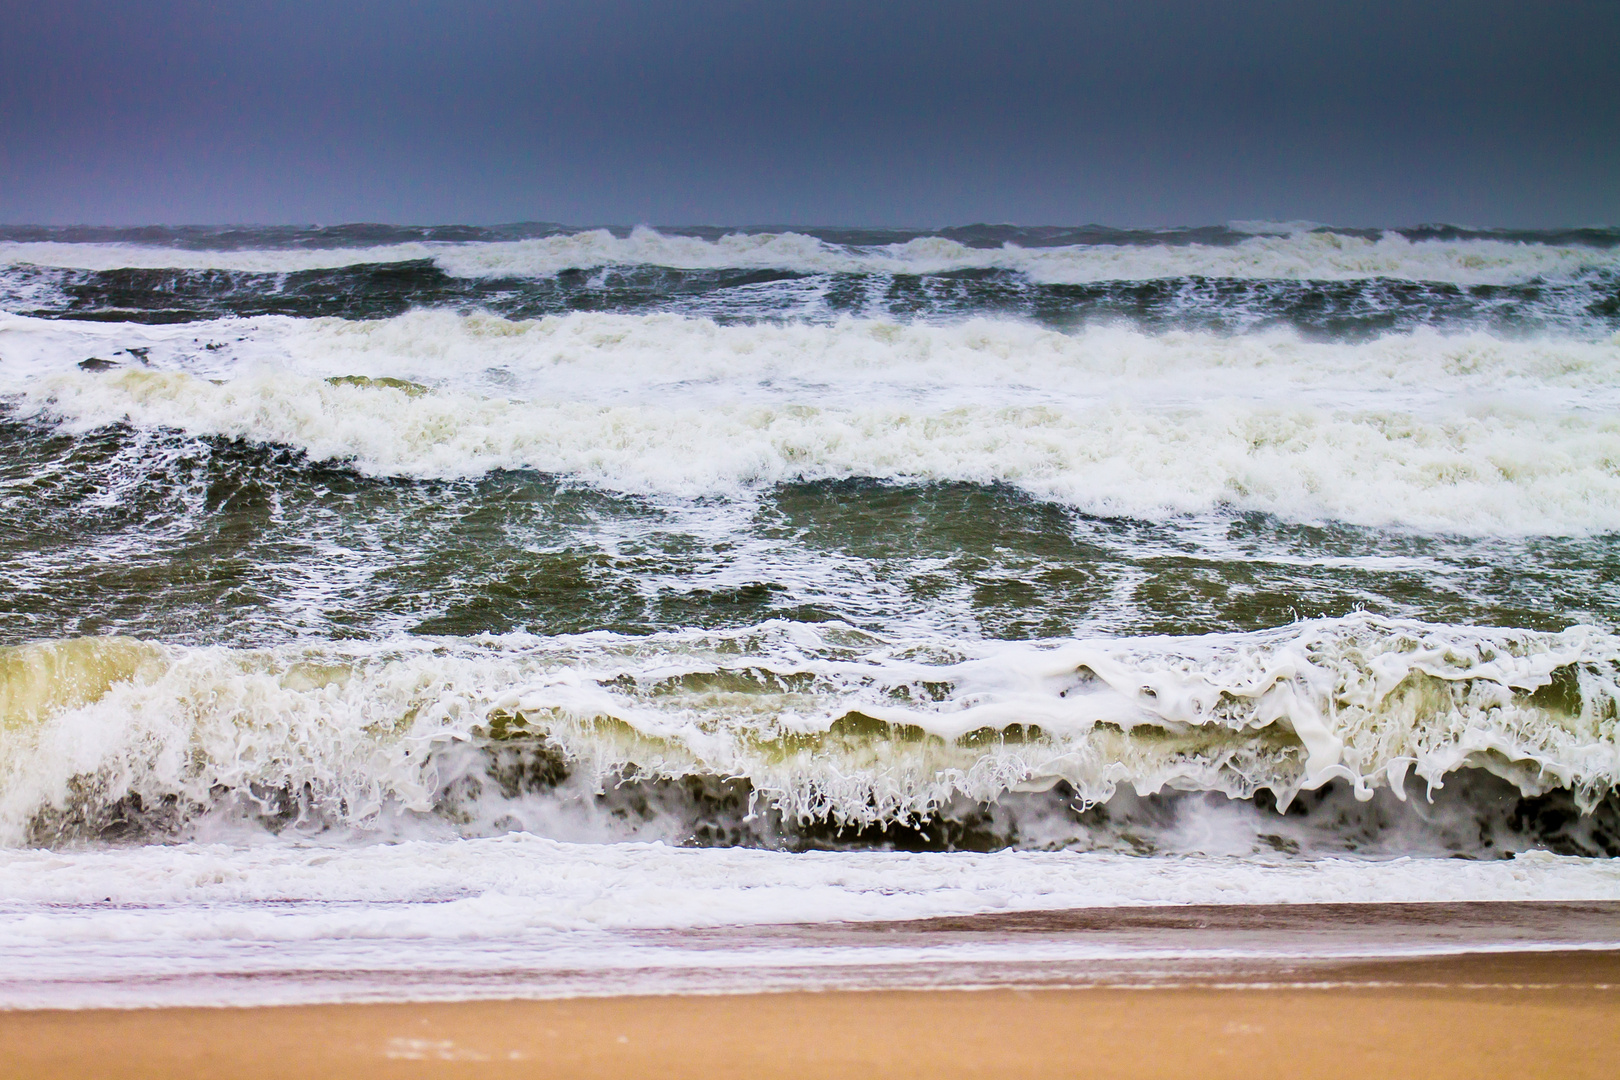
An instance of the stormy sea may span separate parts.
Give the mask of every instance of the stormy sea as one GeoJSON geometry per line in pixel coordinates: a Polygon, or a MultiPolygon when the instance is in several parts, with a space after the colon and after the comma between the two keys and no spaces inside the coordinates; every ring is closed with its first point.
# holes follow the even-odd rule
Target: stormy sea
{"type": "MultiPolygon", "coordinates": [[[[214,1004],[825,987],[1052,984],[1112,971],[1159,979],[1294,947],[1263,935],[1132,936],[1153,911],[1264,905],[1620,901],[1620,229],[1357,229],[1242,222],[1171,230],[974,226],[939,230],[499,227],[0,228],[0,1005],[214,1004]],[[970,920],[1074,909],[1139,913],[1086,935],[992,934],[970,920]],[[967,919],[947,941],[903,931],[939,917],[967,919]]],[[[1581,946],[1620,940],[1613,912],[1552,937],[1581,946]]],[[[1551,941],[1486,919],[1469,942],[1551,941]]],[[[1312,949],[1401,949],[1390,935],[1312,949]]]]}

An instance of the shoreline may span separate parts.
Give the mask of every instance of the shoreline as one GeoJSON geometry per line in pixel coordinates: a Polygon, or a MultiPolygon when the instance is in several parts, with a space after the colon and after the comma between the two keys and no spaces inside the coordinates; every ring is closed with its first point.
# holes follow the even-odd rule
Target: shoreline
{"type": "MultiPolygon", "coordinates": [[[[721,981],[674,986],[674,992],[563,993],[543,975],[478,1000],[249,1004],[169,1006],[154,998],[130,1008],[0,1009],[0,1060],[6,1080],[269,1078],[373,1080],[423,1076],[756,1078],[1155,1077],[1265,1078],[1398,1076],[1607,1078],[1620,1053],[1620,903],[1525,901],[1405,904],[1188,905],[1024,911],[884,922],[719,927],[677,934],[692,971],[727,954],[772,945],[802,965],[794,979],[767,992],[721,981]],[[990,965],[941,962],[931,988],[917,985],[928,962],[881,965],[879,954],[942,956],[968,945],[1022,946],[1032,942],[1093,942],[1106,948],[1089,962],[990,965]],[[830,948],[866,959],[815,975],[814,954],[830,948]]],[[[393,987],[406,1000],[414,991],[404,980],[393,987]]]]}
{"type": "Polygon", "coordinates": [[[1436,1077],[1592,1077],[1612,1075],[1620,1045],[1620,950],[1483,953],[1431,958],[1346,962],[1308,983],[1194,981],[1178,985],[1044,989],[881,990],[573,998],[553,1000],[0,1012],[0,1058],[14,1079],[103,1077],[168,1078],[216,1077],[383,1078],[419,1076],[665,1076],[681,1078],[917,1076],[1259,1077],[1405,1075],[1436,1077]]]}
{"type": "MultiPolygon", "coordinates": [[[[1522,973],[1562,964],[1530,982],[1568,983],[1571,970],[1585,971],[1584,984],[1620,984],[1620,901],[1526,901],[1186,904],[1021,910],[913,919],[744,924],[664,929],[581,930],[446,936],[448,911],[435,906],[387,934],[352,943],[329,927],[306,941],[287,931],[326,917],[323,904],[228,907],[256,929],[221,941],[173,935],[191,907],[115,906],[124,936],[76,945],[71,937],[110,914],[101,905],[37,908],[39,946],[16,942],[0,956],[0,1016],[7,1011],[306,1006],[758,994],[983,989],[1166,988],[1261,985],[1315,987],[1384,980],[1426,969],[1443,973],[1416,981],[1449,985],[1466,970],[1488,983],[1503,964],[1522,973]]],[[[376,934],[369,914],[353,925],[376,934]]]]}

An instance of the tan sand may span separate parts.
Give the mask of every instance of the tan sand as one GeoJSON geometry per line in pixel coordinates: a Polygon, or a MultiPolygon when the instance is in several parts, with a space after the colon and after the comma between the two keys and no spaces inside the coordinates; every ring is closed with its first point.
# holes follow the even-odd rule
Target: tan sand
{"type": "Polygon", "coordinates": [[[0,1012],[0,1074],[7,1078],[271,1078],[295,1080],[441,1076],[702,1078],[855,1077],[1267,1077],[1611,1077],[1620,1062],[1620,954],[1565,952],[1482,955],[1400,963],[1366,962],[1312,973],[1312,983],[1033,990],[839,992],[261,1008],[0,1012]]]}

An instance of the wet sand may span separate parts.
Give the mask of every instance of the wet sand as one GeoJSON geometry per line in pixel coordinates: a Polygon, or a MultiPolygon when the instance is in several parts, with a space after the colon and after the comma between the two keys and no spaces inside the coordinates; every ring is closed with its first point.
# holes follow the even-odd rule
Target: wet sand
{"type": "Polygon", "coordinates": [[[1538,951],[1317,965],[1306,980],[1282,983],[1256,972],[1246,979],[1173,986],[793,993],[251,1008],[18,1011],[0,1014],[0,1058],[6,1078],[348,1078],[447,1076],[556,1077],[969,1077],[1609,1077],[1620,1060],[1620,951],[1538,951]]]}

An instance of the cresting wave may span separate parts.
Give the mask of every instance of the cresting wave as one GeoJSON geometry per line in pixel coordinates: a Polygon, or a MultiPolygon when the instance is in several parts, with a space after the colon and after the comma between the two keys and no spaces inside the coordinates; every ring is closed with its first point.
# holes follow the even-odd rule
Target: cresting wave
{"type": "Polygon", "coordinates": [[[1620,269],[1620,246],[1530,242],[1479,237],[1410,239],[1396,232],[1368,235],[1319,229],[1243,237],[1232,243],[1089,243],[1029,248],[1011,240],[996,246],[975,246],[944,236],[919,236],[893,243],[843,243],[798,233],[727,233],[716,236],[666,234],[644,227],[620,235],[602,228],[527,239],[468,242],[418,240],[375,246],[272,248],[215,250],[122,243],[72,243],[50,240],[0,242],[0,263],[105,270],[124,268],[208,269],[280,273],[429,259],[454,277],[547,277],[572,269],[644,265],[681,269],[758,268],[809,274],[937,274],[976,270],[1008,270],[1040,283],[1061,284],[1190,277],[1340,281],[1380,277],[1459,284],[1510,284],[1534,279],[1561,280],[1592,272],[1613,273],[1620,269]]]}
{"type": "Polygon", "coordinates": [[[1554,634],[1433,625],[1353,615],[1252,634],[1025,643],[889,638],[836,624],[769,623],[739,632],[399,640],[373,644],[302,643],[261,650],[183,647],[109,637],[45,642],[0,651],[0,839],[9,844],[84,834],[121,822],[170,831],[207,812],[243,815],[276,828],[399,826],[425,816],[468,834],[554,828],[570,814],[627,815],[593,808],[595,795],[633,781],[643,818],[649,802],[731,804],[738,819],[765,812],[792,824],[867,827],[925,819],[960,800],[982,805],[1061,784],[1077,806],[1108,801],[1118,792],[1206,791],[1244,799],[1266,791],[1280,807],[1335,780],[1364,800],[1383,788],[1401,800],[1430,796],[1460,769],[1486,770],[1530,796],[1565,789],[1588,811],[1620,782],[1620,639],[1585,626],[1554,634]]]}
{"type": "Polygon", "coordinates": [[[1307,343],[1291,335],[1148,335],[1119,328],[1064,335],[1018,323],[978,321],[943,328],[845,319],[836,325],[726,325],[675,316],[576,315],[529,322],[424,311],[371,323],[267,318],[178,327],[80,326],[11,317],[0,323],[0,388],[20,411],[80,432],[116,423],[286,446],[378,476],[471,477],[499,469],[532,469],[628,492],[682,497],[743,496],[765,484],[844,477],[1005,484],[1097,514],[1155,518],[1235,507],[1297,520],[1404,526],[1473,534],[1578,534],[1620,529],[1620,342],[1510,341],[1483,335],[1397,334],[1360,344],[1307,343]]]}

